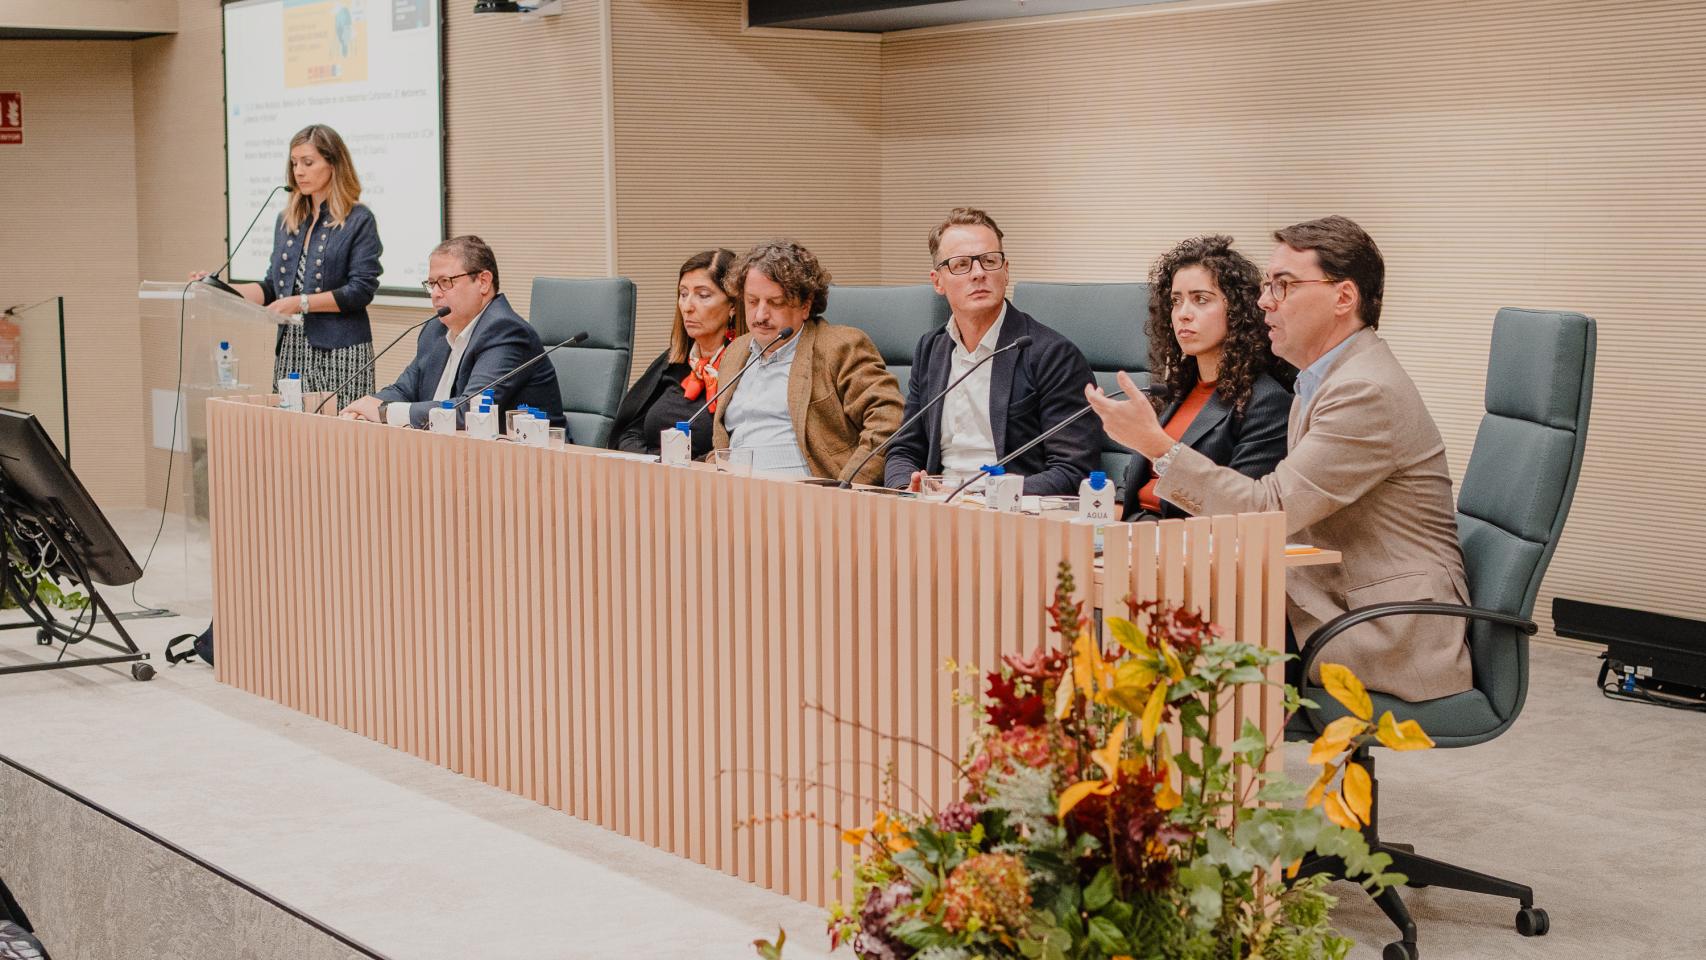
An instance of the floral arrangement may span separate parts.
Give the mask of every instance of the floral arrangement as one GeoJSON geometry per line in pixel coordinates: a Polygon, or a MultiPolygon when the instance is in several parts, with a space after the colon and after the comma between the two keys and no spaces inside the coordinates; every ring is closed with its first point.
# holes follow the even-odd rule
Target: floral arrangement
{"type": "MultiPolygon", "coordinates": [[[[1307,790],[1262,767],[1283,732],[1268,739],[1248,720],[1228,746],[1217,727],[1236,687],[1267,682],[1266,668],[1287,655],[1222,639],[1220,629],[1193,612],[1128,602],[1128,618],[1107,619],[1116,648],[1104,653],[1095,641],[1068,566],[1062,563],[1051,615],[1060,646],[1005,658],[1001,667],[986,674],[984,695],[965,699],[980,721],[962,770],[962,797],[937,811],[882,810],[869,825],[843,831],[842,839],[858,847],[852,903],[831,906],[829,925],[832,946],[848,945],[861,960],[1130,960],[1136,958],[1313,960],[1344,957],[1352,944],[1330,927],[1324,877],[1296,878],[1305,856],[1337,856],[1373,892],[1403,881],[1385,854],[1372,854],[1357,828],[1370,817],[1371,783],[1350,755],[1373,739],[1400,751],[1433,746],[1414,721],[1373,720],[1369,696],[1349,670],[1331,663],[1323,668],[1324,687],[1352,713],[1328,726],[1309,754],[1322,773],[1307,790]]],[[[783,938],[754,943],[765,960],[780,958],[783,938]]],[[[1309,704],[1286,686],[1287,712],[1309,704]]]]}

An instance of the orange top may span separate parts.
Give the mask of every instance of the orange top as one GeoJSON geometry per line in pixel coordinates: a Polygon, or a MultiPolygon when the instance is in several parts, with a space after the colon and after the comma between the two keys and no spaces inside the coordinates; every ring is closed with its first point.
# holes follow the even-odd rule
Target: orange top
{"type": "MultiPolygon", "coordinates": [[[[1176,441],[1181,439],[1207,402],[1214,391],[1217,381],[1198,382],[1164,426],[1165,432],[1176,441]]],[[[1140,509],[1158,515],[1161,511],[1161,504],[1155,493],[1157,478],[1152,474],[1150,479],[1136,494],[1140,509]]]]}

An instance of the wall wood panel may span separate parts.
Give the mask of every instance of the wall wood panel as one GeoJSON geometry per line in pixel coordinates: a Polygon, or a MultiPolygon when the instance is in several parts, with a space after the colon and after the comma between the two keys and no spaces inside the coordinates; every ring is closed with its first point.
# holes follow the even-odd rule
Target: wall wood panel
{"type": "Polygon", "coordinates": [[[1460,478],[1478,424],[1492,318],[1505,305],[1578,309],[1600,321],[1595,410],[1575,510],[1535,611],[1546,626],[1553,594],[1700,617],[1706,609],[1706,391],[1698,372],[1706,365],[1706,172],[1706,5],[1555,0],[1492,4],[1313,1],[1234,9],[1007,28],[889,35],[883,43],[883,280],[914,281],[927,269],[922,237],[945,208],[962,202],[986,206],[1006,229],[1016,279],[1134,280],[1174,241],[1203,232],[1229,232],[1261,264],[1274,227],[1336,211],[1356,218],[1379,240],[1389,264],[1382,331],[1415,377],[1447,441],[1452,468],[1460,478]],[[940,90],[999,90],[988,104],[943,103],[940,90]]]}
{"type": "Polygon", "coordinates": [[[637,377],[667,343],[679,266],[691,254],[720,245],[742,251],[760,238],[790,236],[812,249],[838,282],[872,282],[879,273],[879,43],[774,31],[742,33],[744,5],[740,0],[611,0],[618,270],[638,286],[638,326],[633,374],[637,377]]]}
{"type": "MultiPolygon", "coordinates": [[[[0,41],[0,88],[22,93],[25,143],[0,146],[0,306],[31,303],[57,295],[64,296],[67,375],[70,380],[71,460],[91,494],[109,508],[142,503],[143,491],[134,466],[145,445],[138,349],[137,258],[138,242],[137,189],[131,46],[113,41],[4,41],[0,41]]],[[[58,356],[50,310],[30,311],[22,347],[26,364],[33,345],[38,355],[58,356]]]]}

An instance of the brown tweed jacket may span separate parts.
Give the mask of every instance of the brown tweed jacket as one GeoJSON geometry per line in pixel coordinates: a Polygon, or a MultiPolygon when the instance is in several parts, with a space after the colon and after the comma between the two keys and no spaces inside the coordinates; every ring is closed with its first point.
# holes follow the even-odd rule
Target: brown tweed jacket
{"type": "MultiPolygon", "coordinates": [[[[1289,536],[1342,554],[1341,564],[1296,568],[1287,573],[1288,616],[1301,644],[1325,622],[1348,610],[1386,601],[1469,602],[1443,440],[1414,383],[1376,332],[1365,329],[1354,334],[1309,402],[1293,401],[1286,455],[1271,474],[1256,480],[1218,465],[1184,447],[1155,490],[1159,497],[1198,515],[1284,509],[1289,536]]],[[[1448,617],[1396,616],[1358,625],[1335,638],[1317,661],[1311,681],[1318,681],[1320,663],[1336,662],[1350,667],[1368,686],[1414,702],[1466,691],[1473,683],[1463,620],[1448,617]]]]}
{"type": "MultiPolygon", "coordinates": [[[[868,452],[883,443],[901,423],[904,402],[895,377],[887,370],[877,349],[864,331],[815,319],[805,323],[797,335],[796,353],[789,373],[788,406],[797,442],[813,476],[839,480],[868,452]]],[[[741,386],[738,382],[719,396],[714,424],[714,446],[725,449],[730,443],[722,415],[741,386]]],[[[729,346],[727,356],[741,359],[740,367],[723,369],[725,381],[750,362],[751,334],[740,337],[729,346]]],[[[882,484],[884,457],[873,457],[860,471],[854,483],[882,484]]]]}

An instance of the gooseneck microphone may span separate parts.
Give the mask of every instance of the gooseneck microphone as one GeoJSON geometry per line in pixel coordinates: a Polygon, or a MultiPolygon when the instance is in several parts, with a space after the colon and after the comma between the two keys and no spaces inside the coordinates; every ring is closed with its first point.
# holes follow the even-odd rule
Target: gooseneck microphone
{"type": "MultiPolygon", "coordinates": [[[[772,348],[793,336],[795,330],[784,326],[775,337],[761,348],[757,356],[747,363],[725,384],[720,384],[716,392],[718,396],[724,393],[737,382],[744,373],[755,367],[772,348]]],[[[715,402],[717,396],[712,396],[684,422],[690,425],[715,402]]]]}
{"type": "Polygon", "coordinates": [[[485,390],[498,386],[518,374],[530,368],[547,357],[552,353],[561,348],[578,344],[590,339],[590,332],[582,331],[543,350],[542,353],[520,364],[481,387],[465,395],[452,406],[451,410],[459,410],[475,398],[483,394],[485,390]]]}
{"type": "Polygon", "coordinates": [[[329,400],[342,394],[343,390],[374,368],[379,360],[383,356],[406,336],[432,320],[442,318],[451,312],[450,306],[442,306],[432,315],[408,327],[376,354],[368,363],[324,397],[312,412],[317,415],[329,400]]]}
{"type": "Polygon", "coordinates": [[[274,187],[260,206],[243,234],[232,248],[226,261],[206,276],[195,282],[199,282],[236,296],[243,296],[238,290],[219,278],[219,274],[229,266],[249,234],[280,189],[290,193],[296,192],[295,184],[287,182],[274,187]]]}
{"type": "Polygon", "coordinates": [[[1032,336],[1026,335],[1017,338],[1010,343],[997,349],[980,359],[926,403],[880,444],[868,452],[838,485],[839,489],[849,489],[852,485],[852,478],[857,476],[869,460],[886,450],[897,438],[947,396],[951,391],[980,367],[1008,350],[1022,349],[1032,344],[1032,336]]]}
{"type": "MultiPolygon", "coordinates": [[[[990,466],[1004,466],[1094,410],[1090,404],[1085,406],[1027,443],[1011,452],[990,466]]],[[[970,476],[957,487],[944,499],[943,503],[951,502],[955,497],[985,475],[987,467],[970,476]]],[[[1147,396],[1160,396],[1165,394],[1166,386],[1162,385],[1150,385],[1139,388],[1140,392],[1147,396]]],[[[1117,390],[1105,395],[1110,400],[1126,395],[1124,390],[1117,390]]]]}

